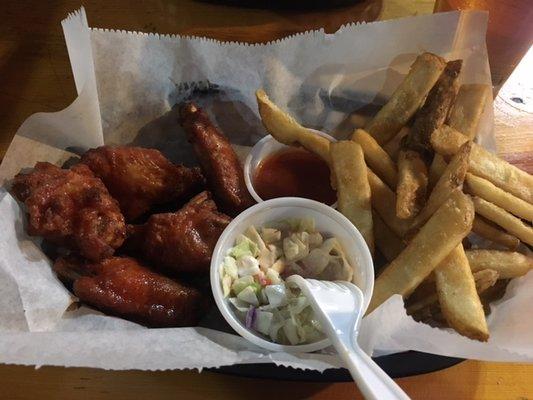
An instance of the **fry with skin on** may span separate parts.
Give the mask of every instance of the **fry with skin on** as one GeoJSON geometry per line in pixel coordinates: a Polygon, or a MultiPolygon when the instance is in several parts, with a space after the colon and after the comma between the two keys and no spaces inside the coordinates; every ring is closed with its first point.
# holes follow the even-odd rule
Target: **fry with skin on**
{"type": "Polygon", "coordinates": [[[371,198],[372,206],[385,222],[397,236],[402,237],[408,232],[411,221],[398,218],[395,211],[396,201],[396,195],[377,175],[373,173],[371,169],[368,169],[368,179],[371,190],[371,198]]]}
{"type": "Polygon", "coordinates": [[[482,270],[489,269],[499,272],[499,279],[508,279],[522,276],[529,272],[533,267],[533,258],[517,252],[493,250],[467,250],[466,255],[469,261],[470,267],[473,272],[477,272],[482,270]]]}
{"type": "Polygon", "coordinates": [[[413,125],[409,134],[402,142],[402,149],[417,151],[428,164],[433,154],[433,150],[430,143],[431,133],[444,124],[450,109],[454,102],[458,89],[458,77],[462,67],[462,60],[455,60],[447,63],[445,68],[435,85],[429,93],[421,109],[416,113],[413,125]]]}
{"type": "Polygon", "coordinates": [[[501,208],[479,197],[474,197],[473,200],[476,212],[491,221],[505,229],[506,231],[515,236],[523,242],[533,246],[533,227],[526,225],[523,221],[501,208]]]}
{"type": "MultiPolygon", "coordinates": [[[[505,161],[474,143],[471,154],[469,170],[472,174],[488,180],[498,187],[529,203],[533,204],[533,176],[521,170],[505,161]]],[[[436,152],[446,157],[452,156],[457,153],[462,145],[469,140],[468,138],[449,126],[443,125],[440,129],[436,129],[431,136],[431,143],[436,152]]]]}
{"type": "Polygon", "coordinates": [[[475,281],[462,245],[458,245],[434,271],[439,302],[443,314],[448,324],[460,334],[475,340],[486,341],[489,336],[488,329],[482,305],[478,294],[476,290],[475,281]]]}
{"type": "Polygon", "coordinates": [[[372,135],[379,144],[384,144],[397,134],[400,129],[407,123],[419,108],[444,69],[446,62],[440,57],[430,53],[420,54],[412,65],[408,74],[394,92],[389,100],[365,127],[365,130],[372,135]]]}
{"type": "Polygon", "coordinates": [[[381,147],[385,150],[392,160],[397,161],[398,154],[399,152],[402,139],[409,134],[410,130],[409,126],[405,126],[390,140],[381,147]]]}
{"type": "Polygon", "coordinates": [[[533,205],[525,201],[510,194],[494,185],[487,180],[474,175],[469,172],[466,177],[466,190],[471,194],[479,197],[494,204],[515,215],[530,222],[533,221],[533,205]]]}
{"type": "Polygon", "coordinates": [[[433,156],[433,150],[430,143],[431,133],[443,124],[454,101],[458,87],[457,81],[462,65],[462,60],[456,60],[447,63],[445,68],[435,85],[429,93],[422,108],[416,113],[414,122],[409,134],[402,140],[400,152],[398,156],[398,165],[399,177],[396,191],[397,195],[397,215],[401,218],[411,218],[417,215],[425,203],[428,184],[428,174],[427,165],[433,156]]]}
{"type": "Polygon", "coordinates": [[[439,265],[462,240],[470,232],[474,215],[474,207],[469,197],[460,192],[451,195],[449,199],[440,207],[412,239],[402,253],[388,265],[375,281],[374,292],[367,313],[371,312],[394,294],[399,294],[405,297],[412,293],[421,282],[439,265]]]}
{"type": "Polygon", "coordinates": [[[349,219],[360,232],[364,238],[372,253],[374,252],[374,243],[373,226],[371,204],[371,193],[368,181],[368,175],[362,148],[359,144],[352,141],[339,141],[330,145],[330,151],[331,165],[337,181],[337,188],[338,210],[349,219]]]}
{"type": "Polygon", "coordinates": [[[282,110],[270,100],[264,90],[258,89],[256,93],[259,111],[265,129],[278,141],[287,145],[300,145],[309,151],[319,156],[329,164],[329,149],[330,141],[327,139],[318,135],[314,131],[300,125],[295,119],[282,110]]]}
{"type": "Polygon", "coordinates": [[[357,129],[353,134],[351,139],[360,145],[363,151],[365,160],[369,167],[379,176],[392,188],[396,188],[397,178],[397,172],[396,165],[389,156],[375,140],[374,138],[365,131],[361,129],[357,129]]]}
{"type": "Polygon", "coordinates": [[[454,156],[446,167],[434,188],[425,206],[419,214],[415,218],[412,225],[412,229],[416,229],[420,226],[444,203],[451,193],[457,190],[461,190],[467,171],[469,162],[469,158],[472,146],[472,142],[467,142],[462,147],[458,153],[454,156]]]}
{"type": "Polygon", "coordinates": [[[520,243],[519,239],[499,229],[495,226],[491,224],[484,219],[478,215],[475,216],[473,224],[472,231],[478,235],[493,242],[501,245],[508,248],[510,250],[514,250],[518,247],[520,243]]]}
{"type": "Polygon", "coordinates": [[[396,194],[397,198],[396,207],[396,215],[402,219],[407,219],[415,217],[424,206],[426,199],[426,194],[428,182],[428,173],[426,165],[422,157],[418,152],[410,150],[400,150],[398,157],[398,168],[399,172],[398,179],[398,184],[396,188],[396,194]]]}
{"type": "Polygon", "coordinates": [[[434,187],[444,171],[447,165],[446,161],[444,159],[439,153],[435,154],[431,164],[430,163],[428,181],[428,186],[430,190],[434,187]]]}
{"type": "Polygon", "coordinates": [[[457,130],[470,139],[474,139],[476,135],[479,121],[485,105],[491,94],[490,86],[482,84],[462,84],[459,90],[447,121],[447,124],[457,130]]]}
{"type": "Polygon", "coordinates": [[[386,259],[390,262],[393,260],[404,250],[405,246],[404,242],[387,226],[377,212],[372,211],[373,219],[374,240],[376,246],[386,259]]]}

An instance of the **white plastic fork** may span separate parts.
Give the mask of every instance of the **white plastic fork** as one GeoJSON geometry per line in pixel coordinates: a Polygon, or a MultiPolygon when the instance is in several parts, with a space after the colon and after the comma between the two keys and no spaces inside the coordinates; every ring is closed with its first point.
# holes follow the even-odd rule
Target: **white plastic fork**
{"type": "Polygon", "coordinates": [[[338,282],[320,281],[312,279],[305,279],[298,275],[292,275],[287,279],[287,283],[296,285],[309,300],[317,318],[321,321],[322,327],[340,356],[345,363],[353,378],[365,398],[370,400],[409,399],[407,395],[358,345],[357,338],[362,317],[364,300],[361,290],[353,284],[346,282],[338,282]]]}

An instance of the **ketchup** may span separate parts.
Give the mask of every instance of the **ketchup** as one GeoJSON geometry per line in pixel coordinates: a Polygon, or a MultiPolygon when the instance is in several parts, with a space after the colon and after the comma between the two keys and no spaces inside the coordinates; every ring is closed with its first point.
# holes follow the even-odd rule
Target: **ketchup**
{"type": "Polygon", "coordinates": [[[301,197],[315,200],[330,205],[336,202],[336,193],[330,186],[330,169],[326,162],[316,155],[304,149],[298,148],[287,148],[274,153],[263,160],[256,170],[253,184],[258,195],[264,200],[281,197],[301,197]]]}

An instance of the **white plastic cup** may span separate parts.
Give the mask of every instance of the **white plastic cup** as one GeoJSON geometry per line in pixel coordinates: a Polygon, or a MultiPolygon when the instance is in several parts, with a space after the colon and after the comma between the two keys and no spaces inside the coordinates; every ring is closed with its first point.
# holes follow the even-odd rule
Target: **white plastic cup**
{"type": "MultiPolygon", "coordinates": [[[[261,198],[254,188],[253,184],[255,173],[263,160],[272,154],[284,149],[290,148],[291,147],[277,141],[271,135],[267,135],[254,145],[245,160],[244,167],[244,173],[245,183],[248,190],[254,199],[258,203],[265,201],[265,200],[261,198]]],[[[316,134],[334,142],[338,141],[335,138],[321,131],[315,130],[311,130],[316,134]]],[[[336,202],[330,206],[335,208],[337,203],[336,202]]]]}
{"type": "Polygon", "coordinates": [[[329,206],[313,200],[293,197],[286,197],[268,200],[257,204],[237,216],[225,229],[219,239],[213,252],[210,270],[211,287],[215,301],[223,317],[236,332],[254,344],[272,351],[285,352],[313,352],[327,347],[331,344],[328,338],[314,343],[299,345],[284,345],[271,342],[254,331],[247,328],[235,314],[230,303],[223,295],[220,276],[220,270],[224,258],[235,244],[236,237],[244,232],[250,226],[260,227],[270,222],[291,218],[314,218],[317,231],[329,236],[336,237],[342,245],[348,261],[354,268],[354,283],[362,290],[364,297],[363,313],[366,311],[372,295],[374,283],[374,268],[371,254],[362,236],[350,221],[340,213],[329,206]]]}

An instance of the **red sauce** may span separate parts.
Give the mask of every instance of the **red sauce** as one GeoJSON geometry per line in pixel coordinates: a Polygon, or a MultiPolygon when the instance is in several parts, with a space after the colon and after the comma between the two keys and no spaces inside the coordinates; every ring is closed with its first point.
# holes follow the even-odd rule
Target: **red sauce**
{"type": "Polygon", "coordinates": [[[300,148],[288,148],[275,153],[265,158],[257,168],[254,178],[254,187],[259,196],[264,200],[281,197],[300,197],[312,199],[330,205],[336,202],[336,192],[330,187],[330,170],[326,162],[313,153],[300,148]]]}

